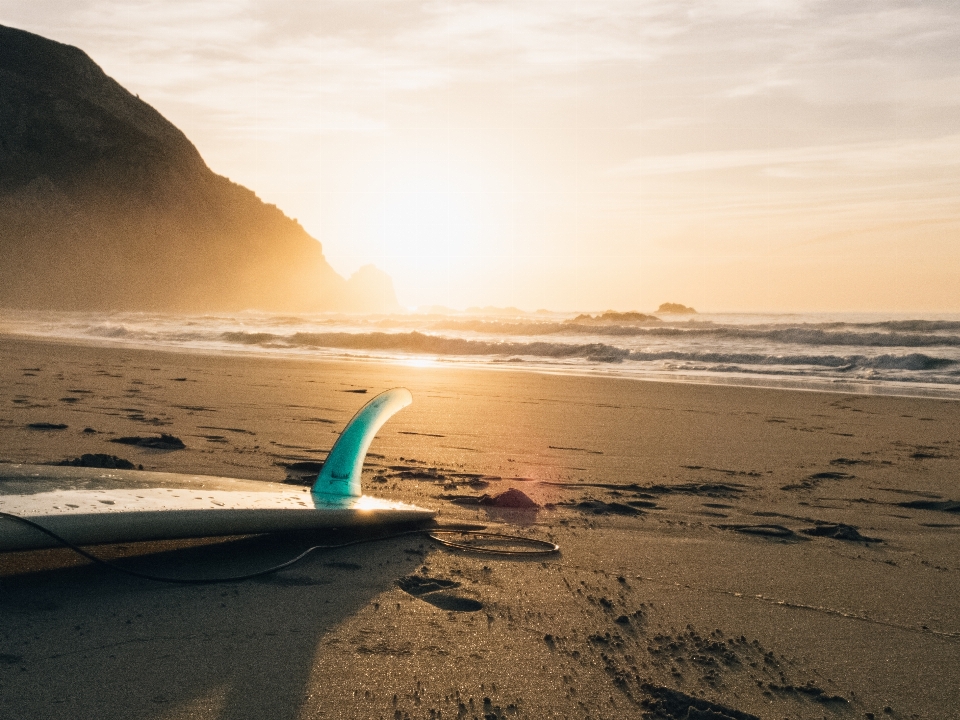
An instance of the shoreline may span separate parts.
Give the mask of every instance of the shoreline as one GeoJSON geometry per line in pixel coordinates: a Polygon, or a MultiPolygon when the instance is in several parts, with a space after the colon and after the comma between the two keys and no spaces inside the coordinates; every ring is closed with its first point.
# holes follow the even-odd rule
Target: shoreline
{"type": "Polygon", "coordinates": [[[627,381],[734,387],[880,397],[888,397],[960,401],[960,386],[952,388],[903,381],[871,385],[848,381],[782,376],[766,377],[762,374],[736,374],[726,375],[641,371],[631,373],[611,371],[606,373],[591,369],[578,369],[574,367],[564,370],[531,362],[448,360],[442,357],[429,357],[410,355],[408,359],[382,358],[360,355],[326,355],[308,351],[289,350],[285,353],[263,351],[250,346],[218,349],[168,345],[153,345],[104,339],[62,338],[0,332],[0,339],[109,349],[125,349],[223,357],[243,357],[324,363],[364,363],[420,367],[459,368],[470,371],[516,372],[571,377],[619,379],[627,381]]]}
{"type": "MultiPolygon", "coordinates": [[[[2,339],[0,343],[0,461],[54,462],[88,453],[114,454],[150,470],[283,481],[292,462],[321,462],[344,424],[377,391],[402,384],[415,400],[377,434],[363,472],[364,493],[436,509],[442,524],[469,523],[560,544],[560,557],[524,561],[457,553],[416,538],[400,538],[310,558],[286,572],[257,581],[202,587],[168,587],[115,575],[60,551],[0,554],[0,716],[167,718],[313,717],[686,718],[690,708],[732,718],[941,718],[960,705],[960,519],[950,503],[960,500],[960,405],[948,400],[857,395],[435,367],[198,354],[2,339]],[[162,433],[183,438],[183,450],[159,450],[112,443],[116,437],[162,433]],[[540,505],[530,510],[479,506],[472,500],[516,488],[540,505]],[[60,431],[29,428],[43,422],[68,426],[60,431]]],[[[298,541],[280,538],[234,538],[196,542],[97,547],[96,552],[157,574],[211,575],[266,566],[296,554],[298,541]]]]}

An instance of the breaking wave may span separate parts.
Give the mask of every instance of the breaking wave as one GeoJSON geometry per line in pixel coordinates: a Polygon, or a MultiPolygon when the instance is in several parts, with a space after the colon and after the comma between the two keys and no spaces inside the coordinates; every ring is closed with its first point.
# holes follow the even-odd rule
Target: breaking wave
{"type": "Polygon", "coordinates": [[[871,357],[862,355],[773,355],[757,353],[741,353],[663,351],[651,352],[635,351],[603,343],[495,342],[432,335],[414,331],[395,333],[376,332],[370,333],[297,333],[287,336],[271,333],[225,332],[220,336],[225,342],[268,347],[321,348],[348,350],[399,352],[435,355],[464,356],[514,356],[524,358],[565,359],[580,358],[595,362],[652,361],[680,361],[714,364],[800,366],[816,366],[846,371],[855,369],[926,370],[946,368],[956,364],[955,360],[916,353],[902,355],[886,354],[871,357]]]}
{"type": "Polygon", "coordinates": [[[379,316],[234,314],[174,315],[139,313],[63,313],[2,310],[0,314],[0,333],[37,336],[60,340],[217,353],[249,352],[306,357],[364,357],[390,361],[420,359],[494,367],[509,363],[510,367],[565,373],[600,373],[619,376],[754,384],[906,394],[926,394],[960,399],[960,318],[942,315],[940,319],[906,319],[852,314],[820,315],[703,315],[663,320],[547,313],[467,315],[407,315],[379,316]]]}
{"type": "Polygon", "coordinates": [[[597,324],[565,322],[505,322],[469,320],[465,321],[440,321],[429,324],[432,330],[520,336],[547,335],[633,337],[766,341],[800,345],[824,346],[901,347],[960,347],[960,323],[923,321],[855,324],[832,323],[823,325],[733,326],[716,326],[712,323],[691,321],[668,326],[597,324]]]}
{"type": "Polygon", "coordinates": [[[226,332],[221,336],[224,341],[252,345],[279,346],[374,351],[402,352],[434,355],[471,356],[509,355],[548,358],[581,358],[602,362],[618,362],[630,357],[630,351],[601,343],[573,344],[542,342],[521,343],[517,342],[492,342],[432,335],[415,331],[403,333],[349,333],[345,332],[329,333],[296,333],[288,337],[270,333],[226,332]]]}

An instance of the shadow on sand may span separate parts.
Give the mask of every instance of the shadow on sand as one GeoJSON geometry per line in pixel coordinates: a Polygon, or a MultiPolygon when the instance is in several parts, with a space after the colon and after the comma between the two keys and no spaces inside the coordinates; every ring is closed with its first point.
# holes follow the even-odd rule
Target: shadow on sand
{"type": "MultiPolygon", "coordinates": [[[[80,718],[126,718],[212,717],[217,718],[298,718],[323,636],[415,569],[421,557],[409,550],[424,539],[410,536],[337,550],[316,552],[288,570],[253,580],[212,585],[170,585],[134,578],[82,561],[64,550],[0,554],[0,717],[80,718]]],[[[118,558],[119,563],[143,572],[182,577],[226,576],[254,571],[284,561],[310,545],[336,543],[362,536],[327,533],[309,536],[256,536],[197,544],[185,543],[143,543],[93,549],[101,556],[118,558]]]]}

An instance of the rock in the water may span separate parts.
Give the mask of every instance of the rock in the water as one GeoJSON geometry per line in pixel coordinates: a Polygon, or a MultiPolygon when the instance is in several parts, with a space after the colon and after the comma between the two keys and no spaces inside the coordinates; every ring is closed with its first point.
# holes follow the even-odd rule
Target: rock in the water
{"type": "Polygon", "coordinates": [[[684,304],[666,302],[660,305],[656,312],[667,314],[697,314],[697,312],[694,308],[683,305],[684,304]]]}
{"type": "Polygon", "coordinates": [[[619,312],[610,310],[595,316],[588,314],[581,314],[565,322],[573,324],[607,324],[658,323],[661,321],[657,317],[633,311],[625,312],[619,312]]]}

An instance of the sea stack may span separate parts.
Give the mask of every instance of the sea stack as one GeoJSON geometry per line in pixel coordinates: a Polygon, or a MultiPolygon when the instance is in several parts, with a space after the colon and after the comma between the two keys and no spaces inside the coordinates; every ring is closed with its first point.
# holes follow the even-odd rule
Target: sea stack
{"type": "Polygon", "coordinates": [[[693,308],[677,303],[667,302],[660,305],[656,312],[664,314],[697,314],[697,311],[693,308]]]}

